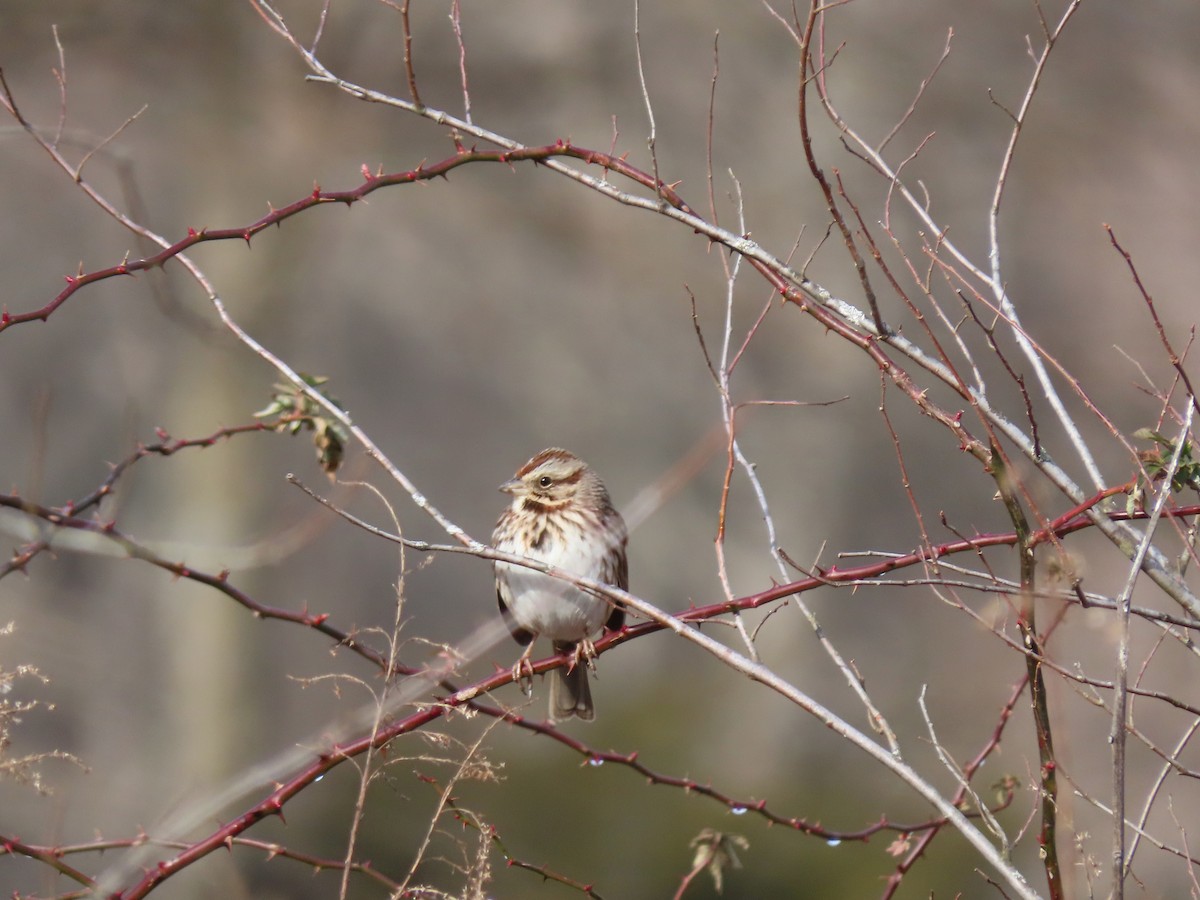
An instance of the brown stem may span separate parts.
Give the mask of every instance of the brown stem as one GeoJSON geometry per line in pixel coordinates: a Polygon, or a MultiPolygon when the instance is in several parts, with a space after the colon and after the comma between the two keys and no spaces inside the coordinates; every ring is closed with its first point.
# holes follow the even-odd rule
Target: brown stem
{"type": "Polygon", "coordinates": [[[1020,580],[1019,611],[1018,623],[1026,651],[1025,657],[1040,763],[1039,773],[1041,788],[1041,828],[1038,837],[1051,900],[1060,900],[1064,897],[1061,869],[1056,847],[1058,805],[1056,767],[1048,702],[1040,659],[1043,650],[1036,626],[1036,550],[1029,525],[1002,454],[995,448],[993,454],[992,473],[997,483],[1000,495],[1013,524],[1017,540],[1020,580]]]}

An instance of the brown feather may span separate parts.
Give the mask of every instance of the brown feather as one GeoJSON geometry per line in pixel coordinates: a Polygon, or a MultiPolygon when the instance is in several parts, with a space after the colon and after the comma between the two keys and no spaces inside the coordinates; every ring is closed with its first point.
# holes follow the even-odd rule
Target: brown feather
{"type": "MultiPolygon", "coordinates": [[[[561,448],[546,448],[526,463],[500,489],[513,497],[496,524],[492,543],[499,549],[573,571],[577,574],[623,590],[628,590],[627,534],[623,519],[613,506],[602,480],[581,459],[561,448]]],[[[588,677],[592,638],[599,633],[617,631],[625,625],[626,609],[595,593],[512,564],[497,562],[495,566],[498,604],[504,621],[516,642],[528,647],[541,635],[551,638],[556,653],[575,655],[572,664],[555,670],[550,687],[550,715],[552,722],[572,717],[589,720],[595,717],[588,677]]],[[[513,673],[519,681],[521,662],[513,673]]]]}

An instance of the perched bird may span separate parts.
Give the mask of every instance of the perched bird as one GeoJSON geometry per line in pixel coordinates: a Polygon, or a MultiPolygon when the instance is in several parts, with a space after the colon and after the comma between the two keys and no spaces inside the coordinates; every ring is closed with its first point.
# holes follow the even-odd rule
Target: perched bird
{"type": "MultiPolygon", "coordinates": [[[[557,569],[625,590],[628,586],[626,524],[613,506],[601,478],[582,460],[565,449],[549,448],[535,455],[498,489],[512,495],[512,501],[499,518],[492,538],[495,549],[538,560],[557,569]]],[[[534,641],[539,637],[550,638],[557,653],[574,652],[573,663],[556,671],[550,687],[550,720],[554,722],[573,717],[591,721],[595,714],[584,661],[591,668],[595,650],[591,639],[602,629],[618,631],[624,624],[626,610],[569,582],[525,567],[496,561],[495,576],[500,611],[512,635],[526,649],[514,667],[514,679],[521,683],[522,667],[529,670],[534,641]]]]}

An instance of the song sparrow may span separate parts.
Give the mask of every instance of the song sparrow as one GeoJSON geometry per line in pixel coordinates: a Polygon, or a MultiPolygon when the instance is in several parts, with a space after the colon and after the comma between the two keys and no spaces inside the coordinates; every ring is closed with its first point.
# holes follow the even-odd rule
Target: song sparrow
{"type": "MultiPolygon", "coordinates": [[[[626,527],[620,514],[614,509],[602,480],[585,462],[566,450],[550,447],[532,458],[499,488],[514,497],[500,517],[492,537],[495,549],[536,559],[564,571],[627,590],[626,527]]],[[[556,653],[574,652],[574,659],[568,667],[557,669],[550,688],[550,718],[552,722],[575,716],[590,721],[595,715],[586,669],[596,654],[591,639],[602,627],[617,631],[624,624],[625,610],[564,580],[523,567],[497,562],[494,567],[500,611],[515,640],[527,647],[514,668],[514,679],[520,683],[523,665],[527,670],[536,637],[551,638],[556,653]]]]}

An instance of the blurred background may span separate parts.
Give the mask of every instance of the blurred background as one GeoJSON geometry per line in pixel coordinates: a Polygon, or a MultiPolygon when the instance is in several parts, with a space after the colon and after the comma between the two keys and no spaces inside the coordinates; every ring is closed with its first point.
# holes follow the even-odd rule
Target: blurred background
{"type": "MultiPolygon", "coordinates": [[[[690,289],[711,354],[718,350],[726,289],[720,251],[676,223],[613,203],[539,167],[460,167],[444,181],[378,191],[358,206],[313,209],[252,240],[201,245],[192,253],[242,327],[297,369],[331,377],[330,390],[431,501],[474,537],[486,540],[504,501],[495,487],[543,446],[571,447],[601,472],[619,508],[645,510],[630,542],[631,589],[669,611],[721,599],[713,542],[724,469],[720,402],[691,322],[690,289]],[[688,478],[666,496],[655,490],[688,458],[688,478]]],[[[132,836],[371,699],[362,687],[297,681],[338,672],[381,686],[370,666],[308,629],[256,619],[221,595],[81,539],[0,580],[1,669],[34,664],[50,683],[18,682],[22,696],[52,704],[24,717],[9,754],[68,750],[90,769],[45,763],[52,796],[0,782],[0,832],[47,845],[132,836]]],[[[312,191],[357,187],[362,167],[398,172],[454,153],[443,128],[307,81],[298,56],[244,2],[0,2],[0,68],[22,112],[77,161],[141,109],[139,118],[89,160],[83,175],[119,207],[171,241],[199,228],[239,227],[312,191]],[[53,25],[65,55],[63,108],[53,25]]],[[[1185,347],[1196,314],[1200,117],[1200,5],[1086,3],[1054,51],[1016,157],[1001,216],[1005,280],[1027,328],[1121,430],[1156,424],[1159,404],[1142,388],[1171,379],[1146,309],[1101,225],[1108,222],[1133,256],[1176,346],[1185,347]]],[[[177,262],[160,271],[85,288],[48,319],[0,334],[0,472],[5,490],[51,506],[85,495],[157,428],[187,439],[246,422],[268,402],[277,374],[233,338],[177,262]]],[[[462,782],[454,796],[495,828],[507,852],[624,899],[669,897],[692,862],[688,842],[704,827],[748,838],[726,897],[876,897],[894,866],[889,835],[833,846],[608,765],[594,768],[556,742],[498,727],[483,744],[503,780],[462,782]]],[[[697,211],[707,210],[706,141],[716,33],[720,51],[711,147],[718,221],[736,231],[738,190],[749,233],[773,253],[794,256],[819,283],[859,304],[858,280],[838,239],[822,244],[829,218],[798,143],[796,43],[762,3],[643,2],[640,31],[661,173],[697,211]]],[[[858,0],[829,15],[830,90],[848,122],[876,142],[901,118],[953,34],[950,56],[887,152],[894,166],[934,135],[904,173],[960,248],[986,269],[988,208],[1011,125],[1042,33],[1032,5],[858,0]]],[[[596,724],[566,728],[598,750],[636,751],[645,765],[837,830],[929,819],[929,807],[817,722],[679,639],[660,633],[600,658],[596,724]]],[[[134,465],[103,509],[122,531],[199,571],[220,572],[263,604],[325,612],[343,629],[391,628],[399,569],[396,549],[338,520],[284,481],[289,472],[326,491],[308,440],[258,433],[134,465]]],[[[865,357],[793,309],[774,305],[734,373],[734,398],[815,404],[743,410],[738,434],[767,491],[781,547],[802,564],[832,565],[844,550],[910,551],[922,540],[879,409],[879,374],[865,357]]],[[[651,166],[630,4],[465,2],[461,14],[474,121],[530,146],[563,139],[651,166]]],[[[929,747],[916,700],[923,684],[942,742],[963,762],[985,743],[1025,664],[998,639],[927,588],[817,591],[806,596],[831,640],[856,667],[918,767],[949,792],[954,784],[929,747]]],[[[69,273],[107,267],[147,249],[99,210],[12,120],[0,124],[0,303],[13,314],[47,304],[69,273]]],[[[1009,529],[990,482],[952,440],[891,390],[887,402],[933,540],[950,539],[939,512],[962,534],[1009,529]]],[[[369,798],[358,854],[395,878],[407,871],[438,796],[415,772],[446,781],[461,750],[417,736],[398,741],[369,798]]],[[[416,665],[497,617],[490,567],[475,559],[407,554],[401,655],[416,665]]],[[[349,80],[407,97],[400,16],[385,3],[333,3],[318,52],[327,66],[349,80]]],[[[164,885],[161,897],[335,897],[338,876],[244,849],[210,858],[164,885]]],[[[326,858],[343,855],[358,777],[347,764],[249,834],[326,858]]],[[[769,666],[864,730],[867,719],[799,613],[787,607],[764,626],[758,648],[769,666]]],[[[1064,767],[1107,803],[1107,716],[1058,679],[1050,681],[1064,767]]],[[[413,4],[414,64],[425,104],[461,114],[460,74],[448,3],[413,4]]],[[[755,593],[779,578],[749,484],[734,479],[727,552],[733,591],[755,593]]],[[[963,839],[944,833],[896,896],[991,896],[963,839]]],[[[1060,843],[1075,897],[1109,856],[1107,818],[1067,795],[1060,843]]],[[[882,219],[888,186],[840,147],[838,133],[814,111],[815,146],[827,173],[838,168],[870,227],[882,219]]],[[[1059,656],[1105,675],[1116,645],[1109,618],[1075,611],[1059,656]]],[[[1038,759],[1024,699],[979,786],[1010,774],[1035,783],[1038,759]]],[[[456,892],[477,838],[448,821],[417,880],[456,892]]],[[[372,481],[391,499],[407,536],[442,540],[436,526],[355,449],[342,476],[372,481]]],[[[1115,592],[1126,568],[1103,540],[1082,535],[1070,543],[1091,590],[1115,592]]],[[[1140,850],[1138,896],[1183,897],[1192,881],[1179,859],[1140,850]]],[[[1129,454],[1064,390],[1110,484],[1131,478],[1129,454]]],[[[579,896],[492,857],[495,897],[579,896]]],[[[71,889],[36,863],[0,859],[0,888],[49,894],[71,889]]],[[[744,272],[734,295],[735,347],[770,299],[765,283],[744,272]]],[[[460,673],[462,683],[513,663],[519,648],[505,640],[460,673]]],[[[334,487],[334,499],[385,527],[389,512],[366,492],[334,487]]],[[[1165,649],[1151,674],[1182,693],[1196,673],[1165,649]]],[[[280,5],[291,28],[311,41],[320,4],[301,0],[280,5]]],[[[1165,837],[1200,826],[1195,795],[1178,794],[1165,837]]],[[[1185,720],[1150,706],[1138,712],[1167,745],[1185,720]]],[[[1043,441],[1076,478],[1084,472],[1046,414],[1043,441]]],[[[1139,747],[1130,762],[1139,798],[1161,764],[1139,747]]],[[[924,275],[916,225],[896,204],[895,227],[924,275]]],[[[7,550],[29,540],[24,518],[0,515],[7,550]]],[[[1021,397],[998,375],[995,402],[1021,421],[1021,397]]],[[[1034,803],[1025,789],[1001,823],[1019,832],[1034,803]]],[[[881,293],[885,316],[920,337],[893,294],[881,293]]],[[[489,722],[445,724],[454,739],[474,743],[489,722]]],[[[1027,837],[1016,857],[1040,889],[1036,848],[1027,837]]],[[[1036,499],[1051,516],[1071,505],[1035,481],[1036,499]]],[[[354,878],[351,897],[386,896],[375,883],[354,878]]],[[[996,555],[999,574],[1017,577],[1012,555],[996,555]]],[[[543,711],[547,686],[537,682],[530,716],[543,711]]],[[[714,896],[711,882],[698,878],[687,897],[714,896]]],[[[95,872],[112,857],[71,860],[95,872]]],[[[967,594],[977,610],[1004,602],[967,594]]]]}

